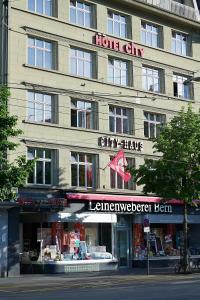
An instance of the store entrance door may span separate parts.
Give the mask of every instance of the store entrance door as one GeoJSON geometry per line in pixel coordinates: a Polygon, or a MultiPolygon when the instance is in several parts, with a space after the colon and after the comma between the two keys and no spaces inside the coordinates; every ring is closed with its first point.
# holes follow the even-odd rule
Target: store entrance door
{"type": "Polygon", "coordinates": [[[117,254],[119,262],[119,267],[129,267],[129,240],[128,229],[118,229],[117,232],[117,254]]]}

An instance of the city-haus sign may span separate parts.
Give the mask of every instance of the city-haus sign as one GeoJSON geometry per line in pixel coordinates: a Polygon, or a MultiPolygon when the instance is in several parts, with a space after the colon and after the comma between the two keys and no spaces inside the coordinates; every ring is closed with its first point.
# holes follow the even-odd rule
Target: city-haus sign
{"type": "Polygon", "coordinates": [[[119,149],[131,150],[141,152],[143,149],[143,143],[139,141],[124,139],[120,140],[122,139],[111,137],[100,137],[99,140],[99,145],[102,147],[118,148],[119,149]]]}
{"type": "Polygon", "coordinates": [[[144,49],[137,46],[136,46],[134,42],[132,42],[124,43],[124,44],[117,39],[114,39],[106,36],[106,35],[98,33],[94,37],[94,44],[101,47],[119,52],[124,53],[131,55],[136,56],[143,58],[144,54],[144,49]]]}

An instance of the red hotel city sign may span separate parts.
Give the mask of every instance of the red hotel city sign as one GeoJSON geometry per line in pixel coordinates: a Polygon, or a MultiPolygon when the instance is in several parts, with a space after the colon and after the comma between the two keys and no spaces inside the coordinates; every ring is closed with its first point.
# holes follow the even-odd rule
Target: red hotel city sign
{"type": "Polygon", "coordinates": [[[113,39],[103,34],[97,33],[94,38],[94,43],[98,46],[116,51],[123,53],[125,53],[131,55],[141,57],[143,58],[144,54],[144,49],[137,46],[133,42],[129,42],[125,44],[123,44],[117,39],[113,39]]]}

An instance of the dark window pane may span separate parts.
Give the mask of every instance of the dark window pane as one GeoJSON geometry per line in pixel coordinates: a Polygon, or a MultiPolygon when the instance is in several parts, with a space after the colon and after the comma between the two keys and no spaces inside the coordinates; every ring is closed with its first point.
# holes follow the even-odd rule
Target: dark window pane
{"type": "Polygon", "coordinates": [[[73,127],[77,127],[77,111],[75,110],[71,110],[71,126],[73,127]]]}
{"type": "Polygon", "coordinates": [[[43,162],[41,161],[37,161],[36,164],[36,183],[39,184],[43,184],[43,162]]]}
{"type": "Polygon", "coordinates": [[[71,165],[71,173],[72,179],[71,177],[72,186],[77,186],[77,166],[75,165],[71,165]]]}
{"type": "Polygon", "coordinates": [[[34,170],[30,172],[29,175],[28,179],[28,183],[32,183],[33,185],[34,181],[34,170]]]}
{"type": "Polygon", "coordinates": [[[45,162],[45,184],[51,184],[51,162],[45,162]]]}
{"type": "Polygon", "coordinates": [[[85,187],[85,166],[84,165],[80,165],[79,168],[79,186],[81,186],[85,187]]]}
{"type": "Polygon", "coordinates": [[[144,135],[145,137],[149,137],[148,128],[148,122],[144,122],[144,135]]]}
{"type": "Polygon", "coordinates": [[[93,174],[92,165],[87,165],[87,187],[91,187],[93,186],[92,182],[93,184],[93,174]]]}
{"type": "Polygon", "coordinates": [[[109,123],[110,131],[113,132],[114,132],[114,118],[113,117],[109,117],[109,123]]]}
{"type": "Polygon", "coordinates": [[[111,188],[115,188],[115,178],[116,174],[114,170],[110,169],[110,176],[111,188]]]}

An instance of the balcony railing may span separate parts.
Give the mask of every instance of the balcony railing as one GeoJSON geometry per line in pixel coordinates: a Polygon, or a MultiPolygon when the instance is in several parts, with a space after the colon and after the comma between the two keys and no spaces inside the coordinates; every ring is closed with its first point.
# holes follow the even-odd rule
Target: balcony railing
{"type": "Polygon", "coordinates": [[[170,12],[183,17],[185,18],[192,19],[198,21],[200,21],[199,14],[199,12],[193,8],[183,4],[177,2],[172,0],[137,0],[137,1],[141,2],[154,6],[158,7],[165,10],[170,11],[170,12]]]}

